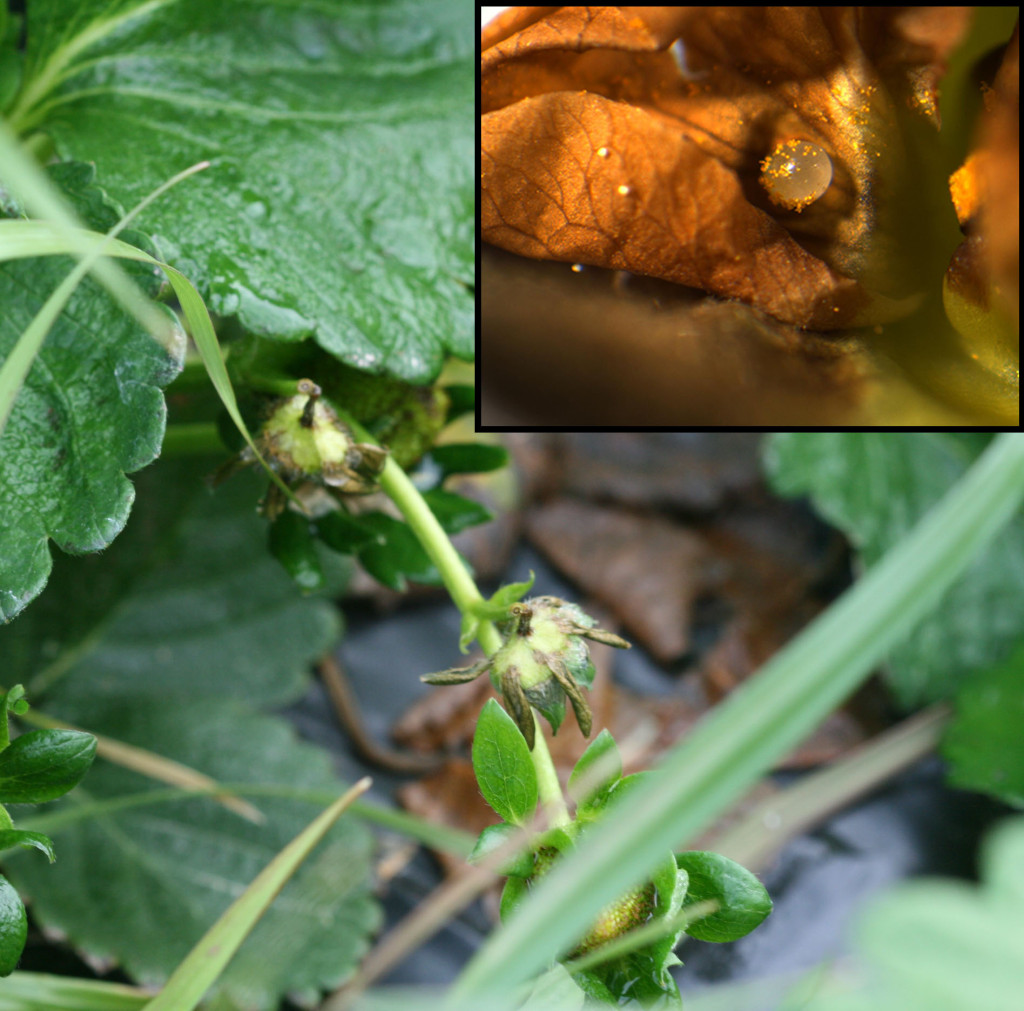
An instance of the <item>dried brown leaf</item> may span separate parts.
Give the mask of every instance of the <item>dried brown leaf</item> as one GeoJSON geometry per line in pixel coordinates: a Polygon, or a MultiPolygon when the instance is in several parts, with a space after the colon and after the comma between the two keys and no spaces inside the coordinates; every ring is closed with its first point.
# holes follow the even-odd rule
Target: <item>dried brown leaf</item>
{"type": "Polygon", "coordinates": [[[752,433],[721,433],[711,443],[702,435],[671,433],[604,432],[549,435],[557,457],[557,473],[561,493],[601,501],[610,501],[629,506],[666,508],[676,511],[708,513],[744,491],[761,484],[759,449],[762,437],[752,433]]]}
{"type": "Polygon", "coordinates": [[[527,521],[528,535],[565,573],[614,614],[627,631],[661,661],[671,661],[687,651],[691,607],[706,578],[709,555],[700,536],[660,517],[562,499],[529,513],[527,521]]]}
{"type": "Polygon", "coordinates": [[[745,301],[793,324],[824,330],[894,318],[914,308],[925,265],[902,244],[911,221],[915,248],[935,211],[920,215],[935,189],[914,172],[930,141],[921,124],[935,118],[934,91],[943,58],[966,24],[966,8],[922,8],[910,16],[898,8],[562,8],[523,8],[484,33],[482,57],[482,226],[484,239],[521,255],[604,266],[650,275],[745,301]],[[758,181],[759,165],[776,147],[793,138],[815,144],[831,157],[834,180],[822,197],[800,212],[774,206],[758,181]]]}

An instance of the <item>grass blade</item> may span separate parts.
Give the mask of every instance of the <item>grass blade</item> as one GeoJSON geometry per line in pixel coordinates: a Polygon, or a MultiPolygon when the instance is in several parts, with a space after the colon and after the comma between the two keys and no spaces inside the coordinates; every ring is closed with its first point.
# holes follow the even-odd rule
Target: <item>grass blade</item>
{"type": "Polygon", "coordinates": [[[200,940],[180,964],[157,996],[145,1005],[145,1011],[189,1011],[196,1006],[221,973],[239,947],[288,880],[337,819],[371,785],[368,777],[356,784],[317,818],[278,854],[200,940]]]}
{"type": "Polygon", "coordinates": [[[864,680],[893,644],[908,634],[981,550],[1004,526],[1024,501],[1024,434],[1000,435],[979,460],[915,528],[838,601],[706,718],[668,755],[654,775],[583,841],[574,857],[542,880],[516,914],[483,945],[452,990],[453,1002],[473,998],[493,1011],[507,1008],[517,985],[537,973],[584,932],[603,906],[642,880],[668,848],[676,848],[703,829],[864,680]]]}
{"type": "MultiPolygon", "coordinates": [[[[236,397],[221,354],[219,344],[205,303],[189,280],[179,271],[131,245],[86,229],[63,229],[48,222],[21,220],[0,221],[0,261],[40,255],[71,253],[94,247],[96,243],[106,243],[104,254],[153,264],[165,272],[181,304],[187,323],[212,383],[230,417],[266,472],[291,501],[296,502],[294,495],[260,453],[240,413],[236,397]]],[[[25,370],[10,391],[11,405],[42,340],[41,336],[35,348],[24,352],[31,355],[26,362],[20,360],[17,367],[25,370]]],[[[2,419],[5,393],[4,374],[19,348],[25,341],[24,333],[0,373],[0,419],[2,419]]]]}
{"type": "MultiPolygon", "coordinates": [[[[80,257],[91,250],[79,244],[84,230],[66,201],[32,157],[28,155],[4,121],[0,117],[0,164],[3,168],[2,182],[20,198],[31,213],[50,222],[54,230],[68,241],[64,252],[80,257]]],[[[171,355],[175,350],[175,338],[165,316],[156,309],[141,291],[124,273],[116,262],[104,256],[95,260],[90,267],[97,279],[154,338],[161,342],[171,355]]],[[[195,166],[185,172],[196,171],[195,166]]]]}
{"type": "MultiPolygon", "coordinates": [[[[106,236],[76,250],[82,255],[81,260],[49,297],[20,337],[0,369],[0,436],[2,434],[14,402],[47,335],[85,275],[96,267],[101,258],[108,254],[110,243],[137,215],[169,189],[186,178],[207,167],[210,162],[201,162],[177,174],[152,192],[119,220],[106,236]]],[[[180,363],[184,353],[183,341],[177,336],[172,336],[168,331],[173,328],[165,318],[161,317],[158,329],[150,331],[180,363]]],[[[147,304],[147,315],[153,315],[152,308],[147,304]]],[[[138,291],[139,298],[145,297],[138,291]]]]}
{"type": "Polygon", "coordinates": [[[77,979],[71,977],[23,971],[16,971],[4,980],[0,993],[0,1011],[135,1011],[142,1008],[152,997],[151,993],[136,987],[100,981],[77,979]]]}

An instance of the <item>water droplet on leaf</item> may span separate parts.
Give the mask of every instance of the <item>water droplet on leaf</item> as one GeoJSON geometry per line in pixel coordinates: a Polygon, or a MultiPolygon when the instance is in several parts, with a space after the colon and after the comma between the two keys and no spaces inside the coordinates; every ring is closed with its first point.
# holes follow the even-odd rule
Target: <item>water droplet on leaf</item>
{"type": "Polygon", "coordinates": [[[779,145],[761,163],[760,181],[772,202],[789,210],[801,211],[807,206],[824,195],[832,181],[833,169],[831,160],[823,148],[805,141],[791,140],[779,145]]]}

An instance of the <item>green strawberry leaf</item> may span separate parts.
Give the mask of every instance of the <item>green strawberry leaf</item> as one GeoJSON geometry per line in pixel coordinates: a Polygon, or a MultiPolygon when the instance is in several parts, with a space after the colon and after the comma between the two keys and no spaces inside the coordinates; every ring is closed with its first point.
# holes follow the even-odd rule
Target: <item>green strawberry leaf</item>
{"type": "Polygon", "coordinates": [[[317,536],[331,549],[342,554],[354,554],[368,545],[376,543],[384,544],[384,536],[342,510],[335,510],[317,518],[314,522],[317,536]]]}
{"type": "Polygon", "coordinates": [[[323,569],[312,534],[310,520],[287,508],[270,523],[268,531],[268,545],[271,553],[282,565],[301,590],[308,591],[322,589],[326,581],[323,569]]]}
{"type": "MultiPolygon", "coordinates": [[[[138,476],[139,501],[123,534],[102,557],[58,560],[56,576],[35,607],[0,632],[0,648],[9,674],[25,682],[39,708],[91,730],[153,750],[220,780],[314,788],[336,797],[342,791],[325,751],[300,743],[283,720],[260,715],[253,707],[289,704],[306,689],[309,662],[332,647],[341,629],[336,610],[321,598],[300,595],[289,576],[265,550],[266,523],[252,509],[263,480],[254,473],[239,474],[211,496],[203,481],[211,460],[161,461],[138,476]]],[[[268,822],[256,827],[209,798],[91,813],[88,818],[73,818],[83,805],[153,790],[152,781],[105,761],[94,767],[72,797],[46,813],[20,819],[24,828],[51,833],[60,859],[51,868],[18,852],[4,858],[12,881],[33,896],[35,915],[44,927],[65,932],[88,957],[117,960],[142,982],[157,985],[273,855],[308,824],[313,810],[306,801],[254,798],[268,822]]],[[[283,992],[295,992],[307,1005],[351,973],[377,920],[377,906],[367,892],[370,837],[359,824],[342,818],[323,852],[303,867],[222,977],[218,1008],[275,1009],[283,992]]],[[[341,574],[328,568],[328,592],[337,593],[341,574]]]]}
{"type": "Polygon", "coordinates": [[[24,906],[17,892],[4,876],[0,875],[0,976],[8,976],[16,967],[23,951],[27,935],[27,918],[24,906]]]}
{"type": "MultiPolygon", "coordinates": [[[[92,958],[116,961],[141,984],[158,986],[226,908],[317,811],[309,803],[284,797],[250,798],[267,818],[263,825],[252,824],[208,797],[96,812],[87,817],[58,822],[83,804],[138,795],[154,789],[151,780],[105,761],[97,765],[71,801],[59,802],[50,827],[60,857],[52,867],[18,853],[5,859],[6,870],[19,888],[32,895],[34,917],[45,929],[57,931],[92,958]]],[[[370,892],[371,836],[360,823],[343,817],[316,853],[304,863],[231,962],[216,987],[218,1009],[271,1011],[286,991],[310,1006],[324,989],[335,987],[354,969],[380,916],[370,892]]],[[[331,758],[324,750],[299,741],[284,719],[254,714],[245,703],[233,699],[177,701],[172,711],[158,698],[128,703],[102,699],[75,707],[78,718],[99,732],[183,762],[223,782],[271,784],[338,795],[344,790],[331,771],[331,758]]]]}
{"type": "Polygon", "coordinates": [[[447,414],[447,421],[450,422],[465,414],[474,412],[476,403],[476,389],[473,384],[448,384],[444,389],[449,398],[449,408],[447,414]]]}
{"type": "Polygon", "coordinates": [[[98,163],[103,183],[118,200],[131,204],[174,171],[207,158],[214,164],[187,192],[176,191],[144,213],[144,228],[159,237],[170,261],[191,277],[215,314],[237,317],[253,333],[291,341],[311,336],[325,349],[356,368],[425,383],[435,376],[448,352],[471,358],[473,346],[473,16],[466,4],[357,5],[309,0],[267,5],[236,1],[179,0],[174,3],[84,0],[70,8],[59,0],[41,0],[28,10],[24,84],[7,116],[17,132],[41,131],[53,139],[61,156],[98,163]]]}
{"type": "Polygon", "coordinates": [[[533,587],[535,580],[535,574],[531,569],[529,577],[526,581],[511,583],[501,586],[487,601],[485,606],[489,609],[486,617],[490,618],[507,617],[508,606],[521,600],[533,587]]]}
{"type": "Polygon", "coordinates": [[[446,533],[455,534],[468,527],[487,522],[493,518],[493,513],[483,505],[462,495],[439,488],[433,488],[422,495],[446,533]]]}
{"type": "Polygon", "coordinates": [[[478,619],[501,622],[508,618],[508,609],[510,605],[521,600],[532,587],[535,580],[535,576],[531,569],[530,577],[527,581],[502,585],[488,600],[471,604],[471,611],[478,619]]]}
{"type": "MultiPolygon", "coordinates": [[[[934,505],[987,447],[991,435],[950,433],[904,433],[778,434],[769,441],[766,456],[767,470],[777,491],[787,495],[809,494],[817,510],[851,539],[864,566],[874,565],[934,505]]],[[[951,697],[981,667],[999,663],[1016,644],[1024,624],[1024,514],[1007,525],[999,539],[977,557],[937,607],[893,652],[885,673],[897,697],[907,708],[951,697]]]]}
{"type": "Polygon", "coordinates": [[[18,45],[22,22],[21,16],[10,14],[6,6],[0,7],[0,112],[7,108],[20,86],[23,58],[18,45]]]}
{"type": "MultiPolygon", "coordinates": [[[[171,720],[178,700],[244,695],[250,705],[281,705],[296,698],[308,682],[307,664],[330,648],[341,632],[337,611],[323,598],[301,598],[290,578],[265,549],[266,525],[252,507],[264,483],[253,471],[238,475],[211,496],[202,480],[215,464],[203,459],[188,462],[163,462],[146,469],[138,477],[139,502],[123,534],[104,555],[55,559],[55,577],[35,606],[10,625],[0,628],[0,652],[5,658],[4,677],[25,683],[35,704],[78,725],[78,702],[98,697],[162,701],[171,720]]],[[[339,589],[340,572],[333,570],[326,592],[339,589]]]]}
{"type": "Polygon", "coordinates": [[[360,514],[359,523],[379,538],[358,550],[358,559],[368,573],[383,584],[397,591],[405,590],[408,580],[423,584],[438,585],[442,582],[440,574],[432,562],[416,536],[405,522],[379,512],[360,514]]]}
{"type": "Polygon", "coordinates": [[[630,793],[642,784],[650,780],[655,774],[651,769],[624,776],[610,785],[603,807],[607,808],[619,803],[630,793]]]}
{"type": "Polygon", "coordinates": [[[980,671],[963,684],[954,701],[956,717],[947,730],[942,745],[943,754],[949,764],[949,780],[953,786],[987,792],[1016,807],[1024,807],[1024,749],[1021,745],[1024,722],[1024,641],[1001,663],[980,671]]]}
{"type": "Polygon", "coordinates": [[[0,803],[41,803],[58,798],[73,788],[81,781],[95,757],[96,739],[90,734],[77,731],[52,729],[31,731],[20,736],[0,754],[0,803]]]}
{"type": "Polygon", "coordinates": [[[719,910],[686,926],[686,933],[701,940],[715,942],[733,941],[746,935],[761,923],[772,911],[772,902],[763,886],[754,874],[739,864],[720,854],[700,851],[692,851],[675,855],[677,865],[689,875],[687,899],[694,903],[709,900],[718,901],[719,910]]]}
{"type": "Polygon", "coordinates": [[[509,876],[505,882],[499,902],[499,915],[502,922],[507,920],[527,897],[529,893],[529,887],[525,878],[517,876],[509,876]]]}
{"type": "MultiPolygon", "coordinates": [[[[50,539],[65,552],[77,554],[102,550],[122,531],[136,493],[126,475],[148,464],[159,452],[165,425],[165,405],[161,389],[179,372],[180,362],[171,360],[160,346],[92,280],[84,280],[47,337],[22,386],[0,438],[0,620],[10,620],[41,592],[52,570],[50,539]]],[[[0,261],[0,360],[4,360],[46,299],[68,274],[70,261],[63,257],[0,261]]],[[[53,166],[51,176],[89,226],[106,232],[123,214],[94,183],[95,169],[87,164],[53,166]]],[[[148,294],[156,293],[160,282],[149,268],[125,261],[124,268],[148,294]]],[[[138,233],[123,233],[121,238],[147,249],[148,241],[138,233]]]]}
{"type": "Polygon", "coordinates": [[[480,790],[487,802],[502,819],[515,825],[523,825],[534,814],[538,800],[538,786],[536,774],[525,739],[513,720],[493,698],[485,704],[478,720],[472,747],[472,762],[480,790]]]}
{"type": "MultiPolygon", "coordinates": [[[[497,849],[510,841],[518,831],[517,827],[506,822],[502,822],[495,825],[487,826],[481,833],[472,851],[466,859],[471,863],[478,863],[484,860],[497,849]]],[[[528,877],[533,871],[534,861],[533,852],[526,850],[508,860],[497,872],[503,875],[508,876],[528,877]]]]}
{"type": "Polygon", "coordinates": [[[508,452],[503,447],[482,443],[452,443],[434,447],[430,452],[430,456],[441,471],[441,481],[454,474],[467,473],[482,473],[503,468],[508,462],[508,452]]]}
{"type": "Polygon", "coordinates": [[[577,818],[589,819],[595,816],[604,808],[612,787],[622,777],[622,762],[616,743],[608,730],[604,729],[589,745],[574,767],[568,782],[568,795],[577,804],[577,818]]]}
{"type": "Polygon", "coordinates": [[[45,854],[51,863],[56,859],[52,843],[49,837],[41,833],[25,830],[7,829],[0,832],[0,851],[18,846],[37,849],[45,854]]]}

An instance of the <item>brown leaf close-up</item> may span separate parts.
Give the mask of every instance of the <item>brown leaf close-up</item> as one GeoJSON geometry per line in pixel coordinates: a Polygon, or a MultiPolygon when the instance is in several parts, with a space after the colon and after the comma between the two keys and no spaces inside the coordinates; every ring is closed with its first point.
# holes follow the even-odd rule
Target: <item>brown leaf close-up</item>
{"type": "Polygon", "coordinates": [[[1016,46],[1003,51],[1013,23],[972,8],[560,8],[511,8],[483,28],[481,66],[481,220],[483,256],[481,365],[484,425],[603,423],[1017,425],[1020,346],[1016,337],[1017,214],[986,217],[1012,184],[1014,207],[1018,159],[1016,46]],[[976,186],[987,246],[978,260],[983,310],[968,334],[942,310],[942,280],[962,235],[948,181],[974,143],[984,148],[987,178],[976,186]],[[973,116],[956,105],[944,132],[946,106],[983,94],[989,100],[973,116]],[[1002,322],[985,315],[994,286],[1002,322]]]}

